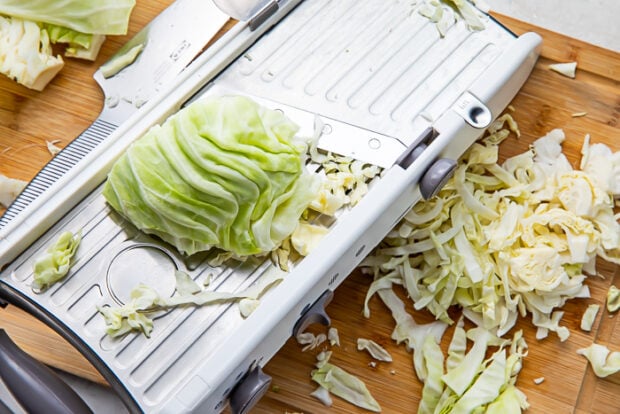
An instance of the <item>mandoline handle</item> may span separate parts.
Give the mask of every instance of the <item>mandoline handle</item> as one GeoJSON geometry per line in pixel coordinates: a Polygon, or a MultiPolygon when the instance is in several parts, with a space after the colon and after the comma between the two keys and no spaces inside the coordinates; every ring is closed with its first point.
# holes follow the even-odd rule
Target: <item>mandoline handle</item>
{"type": "Polygon", "coordinates": [[[61,414],[73,414],[92,413],[92,411],[73,389],[69,386],[49,368],[21,350],[9,337],[4,329],[0,329],[0,376],[15,398],[27,412],[34,413],[61,414]]]}

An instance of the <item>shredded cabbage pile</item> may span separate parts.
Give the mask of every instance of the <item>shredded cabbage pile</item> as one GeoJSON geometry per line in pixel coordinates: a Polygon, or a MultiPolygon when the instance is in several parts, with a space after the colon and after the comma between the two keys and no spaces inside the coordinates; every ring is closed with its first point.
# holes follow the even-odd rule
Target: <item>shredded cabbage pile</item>
{"type": "MultiPolygon", "coordinates": [[[[429,19],[436,27],[441,37],[445,36],[447,32],[456,22],[460,20],[464,21],[470,31],[484,30],[487,17],[476,8],[481,8],[475,1],[473,4],[466,0],[425,0],[419,1],[415,0],[411,2],[411,7],[415,9],[419,14],[429,19]]],[[[487,5],[482,5],[484,9],[488,9],[487,5]]]]}
{"type": "Polygon", "coordinates": [[[316,195],[319,185],[319,180],[305,169],[306,145],[294,138],[298,128],[280,112],[260,106],[248,98],[237,96],[226,96],[199,100],[173,115],[160,126],[154,126],[141,138],[134,142],[113,167],[104,186],[103,194],[112,207],[143,231],[160,237],[188,255],[216,247],[241,257],[272,251],[295,230],[301,215],[316,195]]]}
{"type": "Polygon", "coordinates": [[[589,297],[589,289],[584,283],[587,274],[596,274],[595,259],[599,256],[613,263],[620,263],[620,224],[614,212],[614,196],[620,195],[620,152],[614,153],[603,144],[591,144],[587,136],[582,151],[581,169],[574,170],[562,152],[561,143],[565,138],[562,130],[555,130],[533,143],[529,151],[506,160],[502,165],[498,165],[498,144],[504,136],[495,125],[495,132],[486,139],[473,145],[463,157],[454,176],[434,199],[417,203],[369,257],[361,265],[376,278],[374,284],[380,284],[383,279],[396,280],[405,287],[416,309],[427,309],[443,322],[452,323],[447,309],[454,304],[462,307],[465,316],[486,329],[495,330],[500,337],[513,327],[519,315],[531,314],[539,340],[553,331],[564,341],[569,335],[568,329],[560,324],[563,313],[560,309],[569,298],[589,297]]]}

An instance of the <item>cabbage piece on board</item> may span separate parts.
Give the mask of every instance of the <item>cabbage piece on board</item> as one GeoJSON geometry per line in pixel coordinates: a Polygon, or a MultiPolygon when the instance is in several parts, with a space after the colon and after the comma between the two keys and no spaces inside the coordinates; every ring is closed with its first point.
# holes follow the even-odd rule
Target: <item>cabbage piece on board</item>
{"type": "Polygon", "coordinates": [[[16,18],[0,16],[0,72],[19,83],[34,90],[41,91],[62,68],[64,63],[60,56],[54,57],[48,33],[33,22],[16,18]]]}
{"type": "Polygon", "coordinates": [[[113,167],[102,192],[110,205],[141,230],[158,236],[188,255],[217,247],[239,256],[258,254],[272,250],[294,231],[303,212],[315,196],[319,183],[305,168],[306,145],[294,139],[298,128],[281,113],[260,106],[248,98],[236,96],[200,99],[172,116],[160,126],[154,126],[142,137],[133,143],[113,167]]]}

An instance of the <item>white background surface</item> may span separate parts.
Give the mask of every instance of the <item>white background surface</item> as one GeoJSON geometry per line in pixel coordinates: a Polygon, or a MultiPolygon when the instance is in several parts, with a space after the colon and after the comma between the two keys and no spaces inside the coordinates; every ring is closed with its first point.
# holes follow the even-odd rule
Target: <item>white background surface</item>
{"type": "MultiPolygon", "coordinates": [[[[620,24],[617,19],[620,15],[620,0],[485,0],[491,9],[500,13],[576,38],[583,40],[589,43],[620,52],[620,24]]],[[[111,413],[120,414],[126,411],[118,399],[106,388],[66,374],[61,374],[63,378],[73,386],[91,407],[95,413],[111,413]]],[[[0,382],[0,399],[16,412],[22,412],[13,400],[4,386],[0,382]]]]}
{"type": "Polygon", "coordinates": [[[617,20],[620,16],[620,0],[485,0],[491,9],[500,13],[576,38],[601,47],[620,52],[620,24],[617,20]]]}

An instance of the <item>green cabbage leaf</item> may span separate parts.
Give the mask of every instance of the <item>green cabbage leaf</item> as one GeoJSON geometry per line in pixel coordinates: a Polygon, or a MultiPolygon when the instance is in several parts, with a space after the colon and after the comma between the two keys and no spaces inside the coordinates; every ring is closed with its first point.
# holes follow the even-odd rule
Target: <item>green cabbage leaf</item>
{"type": "Polygon", "coordinates": [[[298,127],[279,112],[262,107],[248,98],[237,96],[200,99],[173,115],[160,126],[155,126],[133,144],[113,166],[103,190],[103,194],[111,206],[144,232],[158,236],[188,255],[216,247],[242,257],[272,251],[296,229],[301,215],[316,195],[320,182],[305,169],[306,145],[295,137],[298,127]]]}
{"type": "Polygon", "coordinates": [[[593,342],[591,345],[585,348],[578,349],[577,353],[585,357],[589,362],[596,376],[602,378],[612,375],[620,371],[620,351],[611,351],[607,346],[593,342]]]}
{"type": "Polygon", "coordinates": [[[135,0],[91,0],[87,1],[79,0],[0,0],[0,14],[41,23],[47,23],[65,27],[82,33],[119,35],[127,33],[129,17],[135,4],[135,0]]]}

